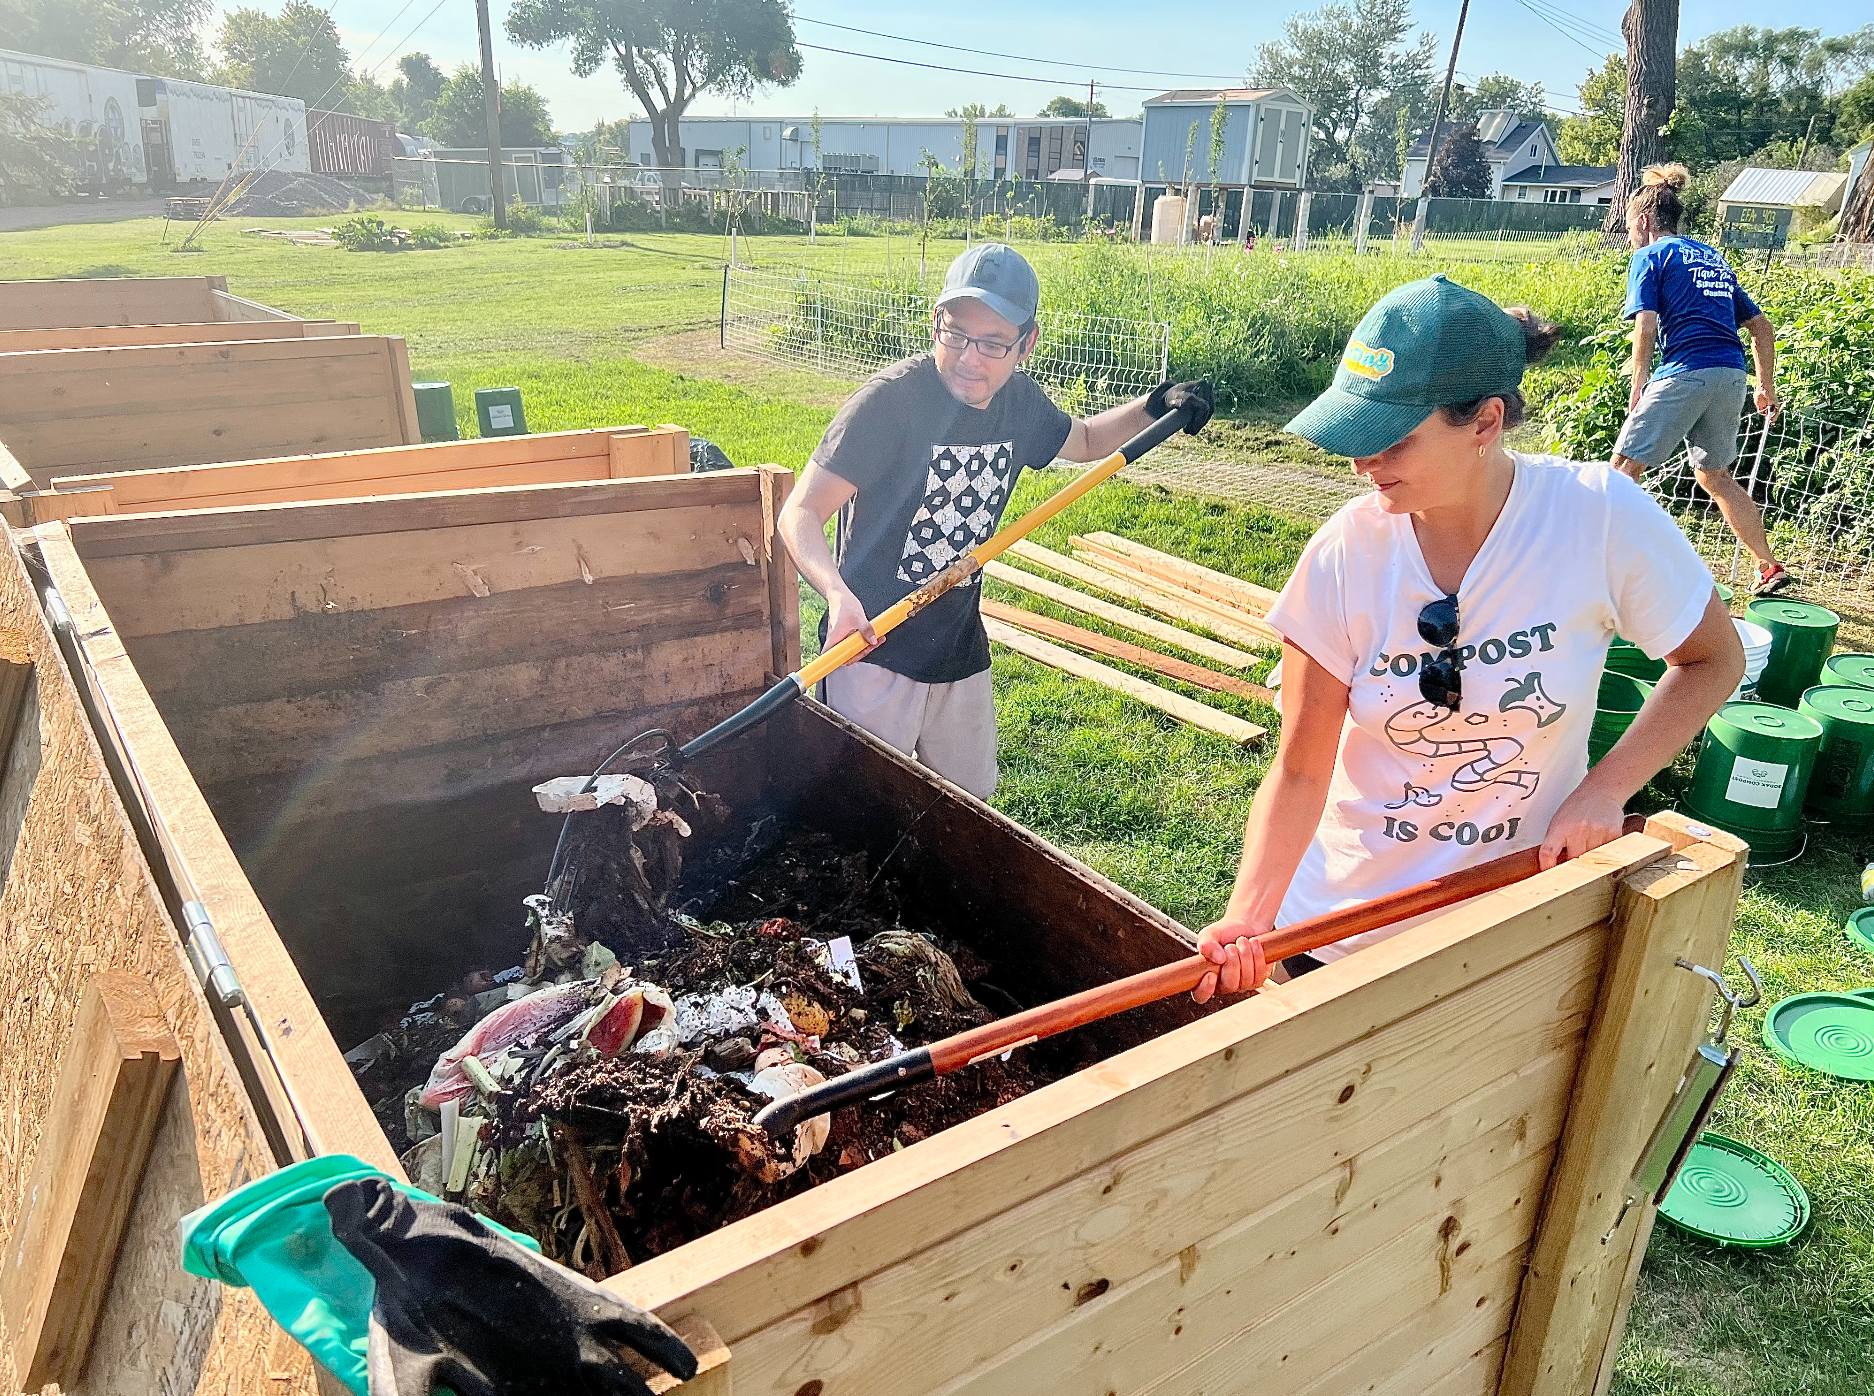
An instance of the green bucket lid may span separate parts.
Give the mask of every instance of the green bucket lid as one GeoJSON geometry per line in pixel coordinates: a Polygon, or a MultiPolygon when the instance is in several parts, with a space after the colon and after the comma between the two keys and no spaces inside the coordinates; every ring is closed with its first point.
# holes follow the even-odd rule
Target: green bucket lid
{"type": "Polygon", "coordinates": [[[1850,914],[1844,928],[1849,939],[1871,954],[1874,954],[1874,907],[1863,907],[1850,914]]]}
{"type": "Polygon", "coordinates": [[[1735,594],[1733,588],[1724,583],[1715,583],[1715,589],[1721,600],[1728,606],[1734,599],[1735,594]]]}
{"type": "Polygon", "coordinates": [[[1736,701],[1725,704],[1707,725],[1715,733],[1726,726],[1738,734],[1797,740],[1820,740],[1823,730],[1815,720],[1792,710],[1763,703],[1736,701]]]}
{"type": "Polygon", "coordinates": [[[1845,993],[1810,993],[1793,996],[1774,1005],[1765,1016],[1764,1040],[1771,1049],[1783,1058],[1843,1079],[1874,1082],[1874,1002],[1845,993]]]}
{"type": "Polygon", "coordinates": [[[1874,654],[1852,653],[1837,653],[1826,660],[1824,667],[1824,674],[1830,683],[1874,689],[1874,654]]]}
{"type": "Polygon", "coordinates": [[[1812,603],[1774,598],[1764,598],[1752,602],[1746,609],[1746,618],[1767,626],[1775,625],[1792,628],[1830,629],[1839,626],[1839,616],[1826,608],[1812,603]]]}
{"type": "Polygon", "coordinates": [[[1801,710],[1806,714],[1820,716],[1834,722],[1856,725],[1874,725],[1874,690],[1842,685],[1822,685],[1805,690],[1801,698],[1801,710]]]}
{"type": "Polygon", "coordinates": [[[1810,1202],[1803,1188],[1781,1165],[1747,1145],[1708,1131],[1694,1144],[1679,1175],[1659,1211],[1659,1216],[1686,1232],[1722,1246],[1761,1248],[1786,1244],[1802,1232],[1810,1217],[1810,1202]]]}

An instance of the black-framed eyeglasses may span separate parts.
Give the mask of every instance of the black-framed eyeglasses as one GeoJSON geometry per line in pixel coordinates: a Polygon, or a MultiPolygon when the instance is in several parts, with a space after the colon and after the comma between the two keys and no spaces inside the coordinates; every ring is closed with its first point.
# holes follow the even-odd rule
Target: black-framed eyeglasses
{"type": "Polygon", "coordinates": [[[994,339],[971,336],[951,327],[947,323],[939,322],[933,329],[933,337],[940,343],[949,348],[960,351],[972,346],[984,357],[991,360],[1002,360],[1019,348],[1020,338],[1013,344],[994,339]]]}
{"type": "Polygon", "coordinates": [[[1457,710],[1461,699],[1461,670],[1456,649],[1459,627],[1458,598],[1454,593],[1434,600],[1421,609],[1417,621],[1418,632],[1426,642],[1440,647],[1440,653],[1420,669],[1419,678],[1420,694],[1429,702],[1457,710]]]}

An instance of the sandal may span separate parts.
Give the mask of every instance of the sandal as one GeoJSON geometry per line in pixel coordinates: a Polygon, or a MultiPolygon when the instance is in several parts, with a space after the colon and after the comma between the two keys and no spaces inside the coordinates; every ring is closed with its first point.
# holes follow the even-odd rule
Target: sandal
{"type": "Polygon", "coordinates": [[[1779,593],[1792,584],[1795,579],[1781,563],[1771,563],[1759,566],[1760,579],[1753,592],[1754,597],[1768,597],[1779,593]]]}

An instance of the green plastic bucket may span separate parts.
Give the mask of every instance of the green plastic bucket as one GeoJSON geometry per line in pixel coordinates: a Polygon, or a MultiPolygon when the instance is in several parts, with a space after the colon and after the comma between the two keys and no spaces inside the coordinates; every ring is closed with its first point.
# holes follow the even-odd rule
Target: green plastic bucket
{"type": "Polygon", "coordinates": [[[1840,617],[1823,607],[1805,602],[1771,597],[1753,601],[1747,608],[1745,618],[1770,630],[1773,644],[1765,669],[1757,685],[1758,700],[1794,709],[1804,692],[1818,683],[1824,664],[1831,653],[1840,617]]]}
{"type": "Polygon", "coordinates": [[[1815,720],[1824,732],[1810,780],[1806,808],[1832,822],[1859,823],[1874,818],[1874,690],[1843,686],[1820,686],[1809,689],[1802,697],[1797,711],[1815,720]]]}
{"type": "Polygon", "coordinates": [[[1663,675],[1667,667],[1664,659],[1650,659],[1636,646],[1616,635],[1610,645],[1605,665],[1607,671],[1626,675],[1649,683],[1656,683],[1663,675]]]}
{"type": "Polygon", "coordinates": [[[424,442],[456,441],[459,437],[451,384],[444,382],[413,382],[420,436],[424,442]]]}
{"type": "Polygon", "coordinates": [[[1722,603],[1729,609],[1733,603],[1735,594],[1733,588],[1724,583],[1715,583],[1715,589],[1722,603]]]}
{"type": "Polygon", "coordinates": [[[524,415],[521,392],[518,387],[479,388],[474,394],[480,435],[484,437],[527,434],[528,430],[524,415]]]}
{"type": "Polygon", "coordinates": [[[1874,689],[1874,654],[1842,652],[1831,656],[1824,663],[1821,681],[1824,685],[1860,687],[1866,689],[1874,689]]]}
{"type": "Polygon", "coordinates": [[[1814,762],[1824,733],[1813,717],[1760,703],[1734,702],[1726,704],[1709,722],[1684,802],[1685,810],[1695,818],[1737,835],[1751,845],[1753,860],[1779,858],[1795,849],[1802,835],[1802,809],[1814,762]]]}
{"type": "Polygon", "coordinates": [[[1609,670],[1603,673],[1598,692],[1596,713],[1590,732],[1588,747],[1590,768],[1601,760],[1626,731],[1652,692],[1652,684],[1626,674],[1609,670]]]}

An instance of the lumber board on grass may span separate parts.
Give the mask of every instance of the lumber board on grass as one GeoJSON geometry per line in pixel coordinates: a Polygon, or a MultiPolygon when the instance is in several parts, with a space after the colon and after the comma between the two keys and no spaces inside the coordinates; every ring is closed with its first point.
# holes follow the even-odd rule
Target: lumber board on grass
{"type": "Polygon", "coordinates": [[[1056,572],[1087,585],[1134,602],[1178,622],[1202,628],[1235,643],[1259,647],[1280,646],[1280,635],[1260,620],[1189,593],[1179,595],[1160,587],[1138,583],[1026,541],[1017,541],[1007,551],[1016,558],[1056,572]]]}
{"type": "MultiPolygon", "coordinates": [[[[270,1145],[152,879],[34,589],[11,541],[0,535],[0,629],[26,641],[34,672],[10,759],[0,755],[0,915],[10,945],[31,947],[30,953],[0,957],[0,1116],[11,1123],[0,1135],[0,1195],[16,1203],[27,1195],[36,1142],[52,1134],[56,1078],[86,986],[101,971],[129,971],[151,987],[180,1050],[183,1079],[172,1088],[123,1240],[79,1389],[91,1396],[135,1396],[154,1391],[270,1392],[271,1396],[313,1396],[312,1363],[297,1347],[269,1362],[269,1335],[277,1331],[251,1291],[227,1289],[181,1272],[175,1225],[180,1215],[272,1168],[270,1145]]],[[[0,1330],[0,1391],[25,1390],[24,1361],[0,1330]]],[[[0,1210],[0,1256],[10,1247],[11,1206],[0,1210]]]]}
{"type": "MultiPolygon", "coordinates": [[[[1064,1080],[606,1281],[608,1287],[651,1309],[701,1307],[732,1344],[808,1304],[833,1305],[839,1293],[888,1265],[910,1257],[1280,1078],[1321,1062],[1334,1098],[1370,1078],[1360,1044],[1376,1026],[1422,1010],[1426,1031],[1437,1033],[1444,1002],[1461,989],[1555,947],[1608,917],[1617,875],[1663,855],[1665,842],[1634,834],[1519,884],[1474,899],[1275,991],[1260,993],[1064,1080]]],[[[1482,1069],[1475,1054],[1460,1054],[1444,1063],[1446,1072],[1482,1069]]]]}
{"type": "MultiPolygon", "coordinates": [[[[240,970],[243,988],[261,1021],[270,1026],[280,1066],[319,1125],[323,1152],[349,1152],[390,1172],[400,1167],[321,1015],[131,661],[74,548],[66,525],[50,524],[31,531],[47,571],[74,619],[74,634],[86,677],[108,711],[115,736],[133,756],[139,795],[176,882],[213,910],[217,935],[240,970]]],[[[266,1059],[257,1042],[237,1036],[254,1089],[268,1101],[281,1136],[290,1145],[300,1141],[292,1110],[278,1084],[259,1064],[266,1059]]],[[[243,1020],[231,1017],[225,1023],[239,1029],[243,1020]]]]}
{"type": "Polygon", "coordinates": [[[212,343],[273,339],[315,338],[361,334],[358,323],[332,320],[271,320],[265,321],[113,325],[40,329],[0,330],[0,353],[55,349],[99,348],[165,344],[212,343]]]}
{"type": "Polygon", "coordinates": [[[1204,636],[1197,635],[1000,562],[993,560],[983,566],[983,574],[989,578],[1076,611],[1236,668],[1247,668],[1259,662],[1257,656],[1204,636]]]}
{"type": "Polygon", "coordinates": [[[55,1382],[69,1391],[78,1383],[166,1095],[180,1061],[180,1049],[149,986],[135,975],[107,970],[91,979],[66,1047],[44,1132],[37,1142],[34,1169],[9,1237],[8,1262],[0,1279],[0,1303],[28,1390],[55,1382]]]}
{"type": "Polygon", "coordinates": [[[1221,599],[1190,588],[1177,579],[1140,570],[1127,559],[1084,547],[1075,547],[1072,560],[1098,573],[1126,584],[1149,588],[1202,614],[1215,614],[1236,623],[1264,628],[1264,608],[1246,606],[1230,599],[1221,599]]]}
{"type": "Polygon", "coordinates": [[[1081,678],[1097,682],[1193,726],[1245,746],[1266,736],[1266,728],[1130,675],[993,619],[984,622],[989,638],[1029,658],[1081,678]]]}
{"type": "Polygon", "coordinates": [[[984,598],[980,603],[982,615],[1019,629],[1110,658],[1121,659],[1185,683],[1273,704],[1277,696],[1267,688],[1135,645],[1016,607],[1009,606],[984,598]]]}
{"type": "Polygon", "coordinates": [[[1070,538],[1073,547],[1096,553],[1133,571],[1172,582],[1181,588],[1241,607],[1257,615],[1265,615],[1279,597],[1279,592],[1133,541],[1109,532],[1096,532],[1070,538]]]}
{"type": "Polygon", "coordinates": [[[1616,921],[1621,931],[1604,978],[1594,1025],[1576,1083],[1568,1130],[1521,1298],[1502,1383],[1504,1396],[1565,1396],[1594,1390],[1626,1299],[1621,1289],[1636,1267],[1630,1264],[1645,1218],[1637,1207],[1609,1243],[1603,1241],[1621,1210],[1626,1182],[1705,1028],[1713,992],[1707,981],[1675,966],[1677,961],[1722,966],[1745,865],[1742,842],[1723,836],[1689,845],[1624,879],[1616,898],[1616,921]]]}

